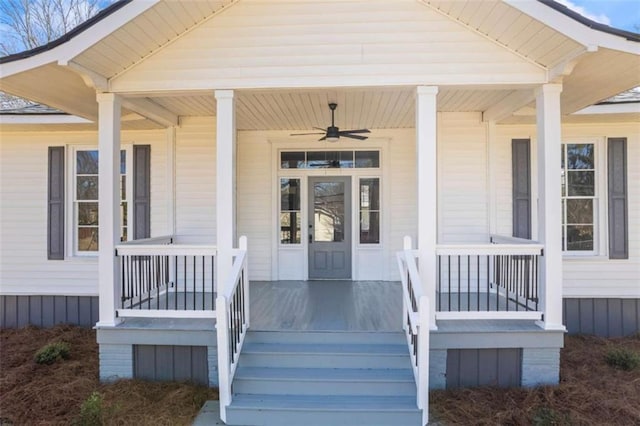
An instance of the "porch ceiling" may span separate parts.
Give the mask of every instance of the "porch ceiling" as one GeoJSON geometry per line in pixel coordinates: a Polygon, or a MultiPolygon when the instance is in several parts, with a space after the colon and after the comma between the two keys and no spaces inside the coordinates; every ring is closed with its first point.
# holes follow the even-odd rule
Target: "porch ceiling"
{"type": "MultiPolygon", "coordinates": [[[[414,128],[414,100],[415,88],[411,87],[392,88],[265,91],[239,91],[237,97],[237,126],[239,130],[308,130],[314,127],[327,127],[331,119],[328,102],[336,102],[338,106],[336,113],[336,125],[342,128],[414,128]]],[[[508,89],[486,90],[476,90],[449,88],[441,88],[438,94],[438,110],[442,112],[480,112],[509,95],[514,90],[508,89]]],[[[190,95],[153,97],[153,101],[180,116],[215,116],[216,104],[214,96],[210,94],[194,94],[190,95]]]]}

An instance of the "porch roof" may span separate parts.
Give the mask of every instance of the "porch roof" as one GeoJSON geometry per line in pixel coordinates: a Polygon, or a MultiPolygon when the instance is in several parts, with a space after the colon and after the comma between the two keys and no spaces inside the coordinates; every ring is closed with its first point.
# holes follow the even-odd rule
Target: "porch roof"
{"type": "MultiPolygon", "coordinates": [[[[165,0],[134,2],[121,0],[92,21],[44,48],[0,59],[0,89],[93,121],[97,119],[96,91],[110,91],[113,80],[197,28],[241,2],[254,2],[258,0],[212,0],[200,2],[176,2],[165,0]]],[[[421,0],[423,6],[545,71],[549,82],[563,78],[562,113],[569,114],[640,84],[640,36],[603,26],[574,15],[552,1],[524,2],[511,0],[478,2],[471,0],[421,0]]],[[[413,126],[413,111],[395,107],[414,95],[411,88],[399,87],[382,90],[363,87],[358,89],[320,90],[312,88],[283,92],[247,91],[239,97],[239,129],[304,129],[327,122],[326,104],[329,99],[358,109],[359,103],[382,102],[383,106],[369,118],[357,122],[348,114],[349,108],[342,108],[344,126],[383,128],[413,126]],[[256,116],[256,111],[264,109],[279,112],[271,115],[256,116]],[[301,110],[299,102],[308,99],[314,105],[301,110]],[[385,117],[372,124],[375,114],[385,117]]],[[[531,92],[531,86],[456,87],[443,85],[438,100],[439,111],[479,111],[498,121],[508,118],[516,110],[533,102],[524,94],[531,92]]],[[[141,94],[128,98],[122,115],[138,114],[164,126],[175,124],[182,115],[215,115],[215,101],[210,91],[141,94]]],[[[326,4],[328,8],[344,2],[332,0],[326,4]]]]}

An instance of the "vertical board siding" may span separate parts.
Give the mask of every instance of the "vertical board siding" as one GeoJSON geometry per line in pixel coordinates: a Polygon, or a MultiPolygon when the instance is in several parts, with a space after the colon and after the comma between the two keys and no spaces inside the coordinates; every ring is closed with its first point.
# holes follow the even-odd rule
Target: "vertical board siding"
{"type": "Polygon", "coordinates": [[[640,299],[598,298],[564,298],[563,303],[563,321],[569,334],[590,334],[602,337],[619,337],[632,335],[640,332],[640,299]]]}
{"type": "Polygon", "coordinates": [[[488,386],[507,387],[516,387],[521,385],[522,356],[522,348],[497,348],[495,349],[447,349],[446,388],[451,389],[466,387],[488,386]]]}
{"type": "Polygon", "coordinates": [[[134,345],[134,378],[156,381],[173,381],[182,382],[187,381],[205,385],[209,384],[208,360],[207,355],[207,347],[199,346],[142,345],[134,345]]]}
{"type": "Polygon", "coordinates": [[[59,324],[71,324],[86,327],[93,327],[98,320],[98,312],[99,302],[97,296],[43,296],[39,295],[19,296],[0,295],[0,328],[18,328],[27,326],[50,327],[59,324]]]}
{"type": "MultiPolygon", "coordinates": [[[[75,256],[72,251],[73,241],[69,241],[73,230],[69,228],[73,211],[69,195],[64,202],[66,220],[64,260],[48,260],[48,215],[49,147],[64,148],[66,191],[70,190],[70,176],[74,163],[71,158],[76,147],[97,147],[97,131],[12,132],[3,130],[0,147],[0,292],[4,295],[57,295],[94,296],[98,294],[98,275],[97,256],[75,256]]],[[[167,231],[167,192],[165,176],[167,172],[166,137],[164,130],[149,131],[122,131],[123,147],[128,148],[134,143],[151,145],[151,232],[155,235],[165,235],[167,231]]]]}

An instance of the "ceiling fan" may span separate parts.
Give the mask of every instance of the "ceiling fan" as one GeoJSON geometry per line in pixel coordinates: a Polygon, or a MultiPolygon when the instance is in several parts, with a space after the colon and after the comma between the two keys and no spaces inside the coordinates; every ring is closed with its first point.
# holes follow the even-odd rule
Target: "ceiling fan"
{"type": "Polygon", "coordinates": [[[328,105],[331,111],[331,125],[325,129],[317,127],[312,127],[315,129],[324,131],[322,132],[291,134],[291,136],[313,135],[315,134],[319,135],[324,133],[324,136],[318,140],[320,141],[337,142],[340,137],[345,137],[360,140],[365,140],[369,137],[358,135],[358,133],[370,133],[370,129],[341,130],[335,126],[334,117],[337,104],[335,103],[329,103],[328,105]]]}

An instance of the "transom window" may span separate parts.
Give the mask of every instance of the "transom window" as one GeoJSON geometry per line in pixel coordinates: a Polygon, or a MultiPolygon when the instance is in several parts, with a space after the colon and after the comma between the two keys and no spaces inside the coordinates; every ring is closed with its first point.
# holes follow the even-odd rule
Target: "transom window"
{"type": "MultiPolygon", "coordinates": [[[[99,247],[98,233],[99,221],[98,209],[99,159],[98,150],[75,150],[74,204],[75,210],[74,222],[75,234],[75,252],[80,253],[86,253],[97,252],[99,247]]],[[[126,241],[128,237],[128,221],[127,182],[126,175],[127,171],[126,156],[126,151],[122,149],[120,157],[121,237],[121,241],[126,241]]]]}
{"type": "Polygon", "coordinates": [[[596,221],[595,217],[597,198],[595,145],[591,143],[575,143],[573,144],[563,144],[561,157],[562,171],[561,183],[562,199],[562,237],[563,251],[574,252],[580,251],[587,252],[593,252],[596,248],[594,240],[596,221]]]}
{"type": "Polygon", "coordinates": [[[380,168],[380,155],[379,151],[284,151],[280,153],[280,165],[281,169],[311,169],[334,168],[380,168]]]}

